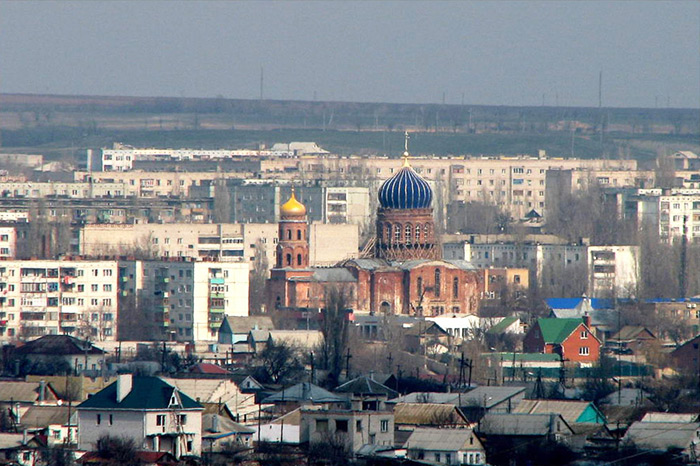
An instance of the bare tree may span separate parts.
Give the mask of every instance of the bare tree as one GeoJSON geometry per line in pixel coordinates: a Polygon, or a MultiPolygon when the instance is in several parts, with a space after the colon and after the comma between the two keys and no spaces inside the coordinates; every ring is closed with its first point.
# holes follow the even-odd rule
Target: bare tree
{"type": "Polygon", "coordinates": [[[347,311],[350,301],[350,291],[346,288],[335,286],[328,286],[324,292],[325,299],[321,329],[323,337],[321,352],[321,366],[328,370],[329,385],[336,386],[343,367],[343,361],[348,341],[348,328],[349,328],[347,311]]]}

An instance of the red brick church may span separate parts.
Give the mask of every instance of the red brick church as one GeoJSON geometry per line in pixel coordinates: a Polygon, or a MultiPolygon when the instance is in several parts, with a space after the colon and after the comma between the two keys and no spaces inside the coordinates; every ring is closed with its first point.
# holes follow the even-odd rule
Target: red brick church
{"type": "Polygon", "coordinates": [[[448,313],[477,313],[482,288],[477,270],[465,260],[441,260],[441,248],[436,244],[432,204],[432,191],[428,183],[412,169],[405,151],[403,166],[395,175],[383,183],[379,191],[379,207],[377,215],[374,257],[349,260],[332,268],[309,268],[308,226],[305,206],[297,200],[293,191],[289,200],[281,206],[276,266],[272,269],[268,285],[268,310],[293,311],[316,310],[323,307],[325,291],[329,286],[345,287],[352,298],[351,307],[358,313],[377,313],[433,316],[448,313]]]}

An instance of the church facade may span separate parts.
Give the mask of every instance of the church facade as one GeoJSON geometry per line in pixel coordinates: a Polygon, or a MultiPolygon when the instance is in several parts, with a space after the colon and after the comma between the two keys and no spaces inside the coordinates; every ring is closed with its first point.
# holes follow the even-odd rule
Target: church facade
{"type": "Polygon", "coordinates": [[[432,192],[428,184],[411,167],[405,153],[403,166],[394,176],[383,183],[379,191],[379,208],[377,214],[377,228],[373,257],[348,260],[332,268],[311,268],[308,264],[308,246],[306,210],[303,204],[297,200],[294,193],[280,209],[279,236],[277,248],[277,261],[268,281],[268,310],[284,312],[299,312],[324,308],[325,292],[329,287],[344,288],[350,298],[349,306],[358,314],[393,314],[433,316],[448,314],[472,314],[477,312],[483,289],[479,272],[470,263],[460,260],[442,260],[440,248],[436,241],[432,205],[432,192]]]}

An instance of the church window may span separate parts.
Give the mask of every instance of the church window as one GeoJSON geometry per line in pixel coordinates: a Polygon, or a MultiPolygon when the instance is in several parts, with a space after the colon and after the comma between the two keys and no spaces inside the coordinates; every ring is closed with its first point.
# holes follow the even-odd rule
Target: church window
{"type": "Polygon", "coordinates": [[[386,234],[385,238],[386,242],[390,242],[391,240],[391,226],[390,224],[386,226],[386,234]]]}
{"type": "Polygon", "coordinates": [[[441,273],[439,269],[435,269],[434,277],[435,279],[435,296],[438,297],[440,296],[441,280],[441,273]]]}
{"type": "Polygon", "coordinates": [[[297,254],[297,265],[301,266],[302,264],[302,256],[301,254],[297,254]]]}
{"type": "Polygon", "coordinates": [[[287,239],[291,240],[292,238],[292,233],[291,229],[288,229],[287,232],[287,239]]]}
{"type": "Polygon", "coordinates": [[[429,237],[430,228],[429,224],[426,223],[424,226],[424,240],[427,240],[429,237]]]}
{"type": "Polygon", "coordinates": [[[417,290],[419,298],[422,295],[423,291],[423,282],[422,277],[418,277],[417,282],[417,290]]]}
{"type": "Polygon", "coordinates": [[[401,236],[401,226],[397,224],[397,225],[394,226],[394,239],[395,241],[399,241],[401,236]]]}
{"type": "Polygon", "coordinates": [[[420,225],[417,225],[415,228],[415,241],[418,242],[420,241],[420,232],[421,228],[420,225]]]}
{"type": "Polygon", "coordinates": [[[290,254],[286,254],[286,265],[291,265],[292,263],[292,255],[290,254]]]}
{"type": "Polygon", "coordinates": [[[405,240],[407,243],[411,242],[412,231],[412,227],[410,224],[405,226],[405,240]]]}
{"type": "Polygon", "coordinates": [[[458,299],[459,295],[459,281],[458,277],[455,277],[453,280],[453,297],[454,299],[458,299]]]}
{"type": "Polygon", "coordinates": [[[298,230],[297,231],[297,240],[301,240],[302,238],[302,233],[300,229],[298,230]]]}

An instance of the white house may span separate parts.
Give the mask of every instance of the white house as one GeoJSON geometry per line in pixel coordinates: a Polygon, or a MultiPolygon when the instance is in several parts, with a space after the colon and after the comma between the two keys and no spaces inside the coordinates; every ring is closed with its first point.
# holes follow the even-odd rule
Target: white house
{"type": "Polygon", "coordinates": [[[199,455],[201,451],[202,437],[202,406],[173,386],[156,377],[135,377],[130,374],[120,374],[116,381],[77,406],[78,418],[78,449],[89,451],[95,449],[99,438],[106,435],[133,438],[140,449],[169,452],[178,458],[185,455],[199,455]]]}

